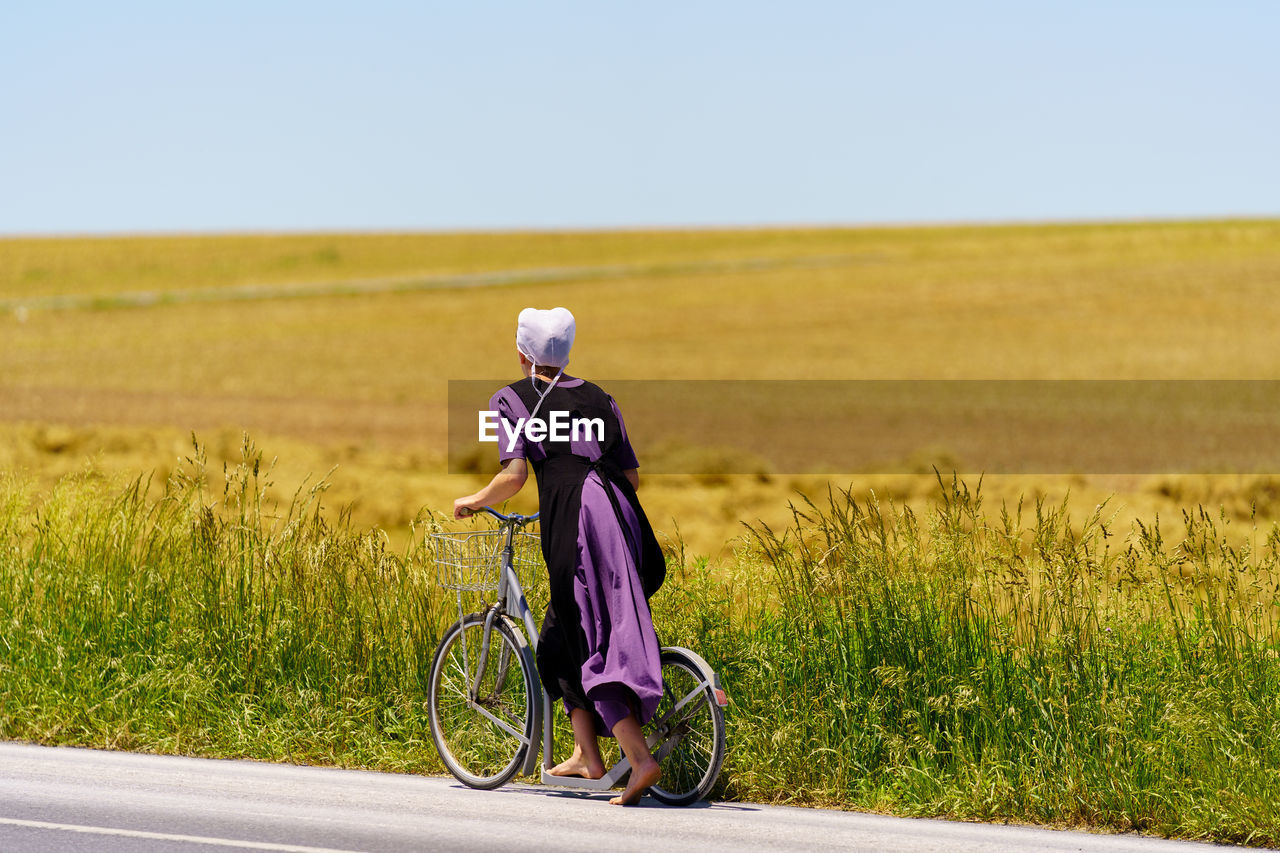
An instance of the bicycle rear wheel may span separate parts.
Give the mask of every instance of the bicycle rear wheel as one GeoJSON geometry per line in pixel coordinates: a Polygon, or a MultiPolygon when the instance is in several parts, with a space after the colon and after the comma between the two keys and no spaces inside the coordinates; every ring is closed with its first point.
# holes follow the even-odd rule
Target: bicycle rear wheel
{"type": "Polygon", "coordinates": [[[494,618],[487,651],[484,647],[484,614],[472,613],[453,625],[443,636],[432,663],[429,684],[429,713],[432,738],[447,768],[461,782],[475,788],[489,789],[499,787],[516,775],[529,749],[537,749],[535,703],[541,701],[533,658],[522,634],[514,631],[504,617],[494,618]]]}
{"type": "Polygon", "coordinates": [[[716,700],[712,685],[707,683],[702,670],[690,657],[678,650],[665,649],[661,656],[664,693],[654,717],[644,728],[646,736],[657,735],[659,739],[654,749],[661,769],[660,781],[649,789],[649,793],[661,802],[672,805],[688,805],[707,796],[718,778],[725,754],[725,724],[722,710],[716,700]]]}

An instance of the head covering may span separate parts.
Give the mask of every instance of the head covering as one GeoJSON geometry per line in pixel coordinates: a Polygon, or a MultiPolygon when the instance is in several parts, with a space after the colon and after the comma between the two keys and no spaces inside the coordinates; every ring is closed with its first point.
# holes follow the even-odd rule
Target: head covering
{"type": "Polygon", "coordinates": [[[530,422],[535,418],[548,393],[554,388],[562,375],[567,364],[575,333],[575,322],[572,314],[563,307],[543,310],[529,307],[519,313],[516,340],[517,349],[533,364],[529,379],[540,397],[529,417],[530,422]],[[541,365],[559,367],[555,376],[547,385],[545,390],[539,389],[536,368],[541,365]]]}
{"type": "Polygon", "coordinates": [[[550,309],[525,308],[519,313],[516,340],[517,349],[536,366],[553,366],[563,369],[567,364],[575,333],[575,321],[573,315],[562,306],[550,309]]]}

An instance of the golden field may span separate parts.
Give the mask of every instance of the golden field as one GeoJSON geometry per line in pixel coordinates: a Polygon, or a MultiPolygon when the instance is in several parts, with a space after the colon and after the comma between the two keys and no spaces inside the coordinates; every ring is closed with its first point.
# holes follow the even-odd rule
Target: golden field
{"type": "MultiPolygon", "coordinates": [[[[376,524],[400,538],[421,510],[447,510],[454,496],[472,491],[481,478],[445,471],[446,387],[449,379],[515,379],[514,321],[521,307],[565,305],[579,320],[571,372],[597,381],[646,379],[1268,379],[1280,377],[1280,220],[1030,226],[443,234],[351,234],[0,239],[0,465],[46,481],[76,471],[164,477],[197,434],[214,460],[237,457],[245,431],[277,462],[273,479],[287,490],[331,471],[330,508],[350,504],[357,523],[376,524]]],[[[701,474],[649,476],[641,492],[656,527],[712,558],[729,554],[744,521],[782,522],[796,490],[823,495],[828,481],[907,501],[922,500],[937,486],[926,463],[919,474],[833,476],[725,475],[710,455],[701,474]]],[[[1221,505],[1232,519],[1280,517],[1280,480],[1267,475],[1068,474],[986,477],[987,499],[1072,493],[1074,507],[1107,500],[1123,516],[1168,517],[1189,504],[1221,505]]],[[[662,435],[632,434],[640,457],[663,451],[662,435]]],[[[529,487],[519,503],[533,506],[529,487]]]]}

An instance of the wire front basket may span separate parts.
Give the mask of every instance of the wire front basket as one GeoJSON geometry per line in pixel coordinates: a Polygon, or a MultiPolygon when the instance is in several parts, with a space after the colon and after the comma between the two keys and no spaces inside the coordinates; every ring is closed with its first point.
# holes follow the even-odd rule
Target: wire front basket
{"type": "MultiPolygon", "coordinates": [[[[499,585],[499,576],[502,565],[502,553],[506,538],[506,530],[499,529],[483,531],[452,533],[443,532],[431,534],[435,550],[435,560],[438,584],[445,588],[460,591],[496,590],[499,585]]],[[[530,577],[530,570],[539,569],[543,564],[538,533],[521,531],[512,535],[513,565],[518,575],[524,578],[530,577]]]]}

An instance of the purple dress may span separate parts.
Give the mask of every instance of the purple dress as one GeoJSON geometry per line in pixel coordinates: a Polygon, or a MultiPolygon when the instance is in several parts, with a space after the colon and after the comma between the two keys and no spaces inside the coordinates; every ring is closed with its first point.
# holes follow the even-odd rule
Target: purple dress
{"type": "Polygon", "coordinates": [[[665,577],[665,561],[645,514],[622,471],[639,467],[617,406],[609,395],[590,382],[565,376],[553,387],[538,410],[538,418],[549,422],[557,411],[577,420],[602,425],[534,442],[514,426],[538,404],[537,392],[528,378],[501,389],[489,402],[503,422],[498,433],[501,460],[525,457],[537,476],[541,516],[542,548],[550,577],[551,599],[539,636],[537,659],[541,680],[550,697],[563,699],[567,710],[578,706],[593,711],[598,729],[605,734],[631,712],[643,723],[652,717],[662,693],[660,652],[647,601],[665,577]]]}

